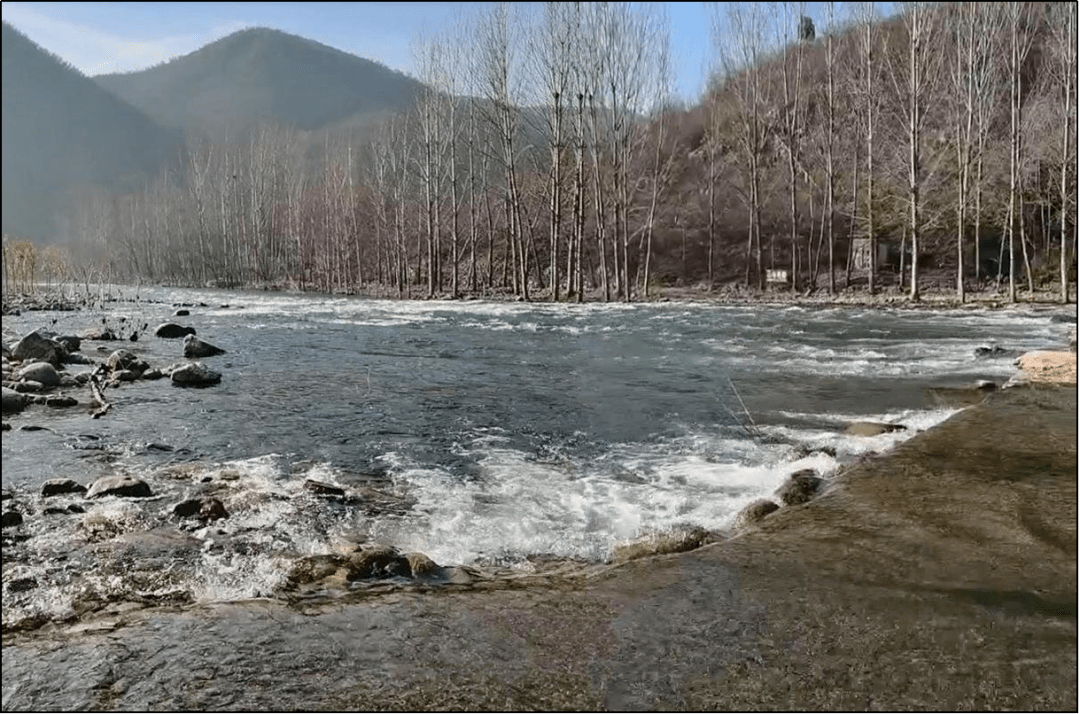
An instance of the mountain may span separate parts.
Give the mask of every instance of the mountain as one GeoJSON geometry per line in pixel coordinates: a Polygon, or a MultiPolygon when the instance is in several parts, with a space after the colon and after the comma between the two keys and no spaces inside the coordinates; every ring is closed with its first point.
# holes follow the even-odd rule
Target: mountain
{"type": "Polygon", "coordinates": [[[262,120],[306,130],[320,129],[358,115],[404,109],[412,104],[422,83],[371,60],[364,59],[313,41],[265,27],[241,30],[189,54],[140,72],[101,75],[94,78],[99,84],[168,127],[212,134],[242,130],[262,120]]]}
{"type": "Polygon", "coordinates": [[[28,39],[8,23],[2,25],[2,225],[5,234],[48,241],[57,236],[56,214],[67,209],[73,190],[90,183],[108,189],[131,189],[142,179],[157,172],[158,168],[176,152],[180,137],[177,132],[162,127],[28,39]]]}

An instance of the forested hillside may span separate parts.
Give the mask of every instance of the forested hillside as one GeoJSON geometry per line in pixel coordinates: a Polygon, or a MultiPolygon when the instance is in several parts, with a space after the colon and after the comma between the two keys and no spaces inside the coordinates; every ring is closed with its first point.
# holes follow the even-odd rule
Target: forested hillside
{"type": "MultiPolygon", "coordinates": [[[[879,17],[869,3],[816,3],[813,17],[802,3],[706,4],[704,17],[715,37],[710,88],[694,107],[672,102],[671,50],[666,17],[658,5],[554,3],[532,8],[496,3],[418,45],[418,87],[408,110],[357,132],[306,133],[294,107],[240,141],[192,140],[183,171],[164,174],[136,195],[116,196],[78,213],[88,234],[107,234],[114,268],[127,276],[182,284],[271,285],[330,291],[381,290],[404,296],[510,293],[525,299],[637,299],[659,286],[763,289],[770,271],[785,270],[791,290],[898,289],[917,299],[923,285],[950,286],[960,294],[996,283],[1016,294],[1076,279],[1076,5],[1021,3],[904,4],[896,17],[879,17]]],[[[336,114],[312,99],[314,123],[336,114]]],[[[253,43],[274,35],[256,30],[253,43]]]]}
{"type": "Polygon", "coordinates": [[[4,233],[42,240],[54,239],[61,228],[54,219],[72,193],[94,186],[106,192],[131,191],[159,173],[163,164],[179,150],[180,133],[166,130],[33,43],[7,23],[2,24],[2,75],[3,97],[2,122],[2,212],[4,233]]]}

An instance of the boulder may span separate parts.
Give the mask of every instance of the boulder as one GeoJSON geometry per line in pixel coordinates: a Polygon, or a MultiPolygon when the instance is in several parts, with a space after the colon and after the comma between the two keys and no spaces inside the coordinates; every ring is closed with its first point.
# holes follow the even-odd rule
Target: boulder
{"type": "Polygon", "coordinates": [[[27,393],[38,392],[45,388],[43,385],[35,380],[25,379],[13,385],[16,392],[27,393]]]}
{"type": "Polygon", "coordinates": [[[165,375],[160,369],[156,368],[152,368],[145,371],[142,375],[142,379],[147,380],[155,380],[163,378],[165,375]]]}
{"type": "Polygon", "coordinates": [[[193,518],[200,521],[207,522],[225,518],[229,515],[220,499],[210,497],[188,499],[173,506],[173,514],[181,518],[193,518]]]}
{"type": "Polygon", "coordinates": [[[21,412],[26,406],[28,402],[27,397],[23,394],[7,387],[2,387],[2,414],[9,414],[21,412]]]}
{"type": "Polygon", "coordinates": [[[57,370],[51,363],[44,361],[40,361],[31,363],[21,369],[18,374],[18,378],[24,380],[35,381],[47,387],[57,386],[60,382],[60,376],[57,370]]]}
{"type": "MultiPolygon", "coordinates": [[[[106,363],[106,365],[111,372],[118,373],[124,371],[129,371],[136,375],[140,375],[149,369],[149,364],[130,351],[125,349],[120,349],[111,353],[106,363]]],[[[113,378],[118,378],[115,373],[113,378]]]]}
{"type": "Polygon", "coordinates": [[[202,358],[224,354],[225,350],[199,339],[193,335],[188,335],[184,340],[184,356],[190,358],[202,358]]]}
{"type": "Polygon", "coordinates": [[[87,491],[86,487],[72,479],[66,478],[57,478],[45,482],[42,487],[41,497],[46,498],[58,495],[74,493],[81,494],[85,494],[87,491]]]}
{"type": "Polygon", "coordinates": [[[346,579],[350,581],[364,579],[388,578],[396,576],[411,577],[411,567],[408,559],[393,548],[386,546],[375,545],[364,547],[348,556],[346,564],[346,579]]]}
{"type": "Polygon", "coordinates": [[[25,335],[11,350],[14,358],[24,362],[47,362],[58,368],[67,356],[67,352],[62,344],[42,334],[38,330],[25,335]]]}
{"type": "Polygon", "coordinates": [[[195,328],[188,326],[182,326],[175,323],[164,323],[155,328],[155,335],[160,338],[174,339],[196,334],[195,328]]]}
{"type": "Polygon", "coordinates": [[[94,364],[94,360],[81,353],[75,352],[73,353],[69,353],[65,361],[66,363],[71,364],[89,365],[94,364]]]}
{"type": "Polygon", "coordinates": [[[824,485],[824,481],[813,469],[805,469],[793,472],[775,493],[783,505],[788,506],[800,505],[809,502],[814,498],[824,485]]]}
{"type": "Polygon", "coordinates": [[[47,406],[57,408],[64,408],[78,406],[79,402],[76,398],[66,395],[51,395],[45,398],[44,403],[47,406]]]}
{"type": "Polygon", "coordinates": [[[843,433],[850,436],[871,437],[906,429],[903,425],[885,423],[862,421],[849,422],[843,433]]]}
{"type": "Polygon", "coordinates": [[[87,497],[92,498],[110,495],[125,497],[151,497],[153,494],[148,484],[143,480],[129,476],[106,476],[98,479],[93,483],[87,493],[87,497]]]}
{"type": "Polygon", "coordinates": [[[17,526],[22,524],[23,520],[23,516],[19,512],[11,510],[12,511],[4,511],[2,515],[2,527],[4,528],[17,526]]]}
{"type": "Polygon", "coordinates": [[[112,379],[118,382],[128,382],[137,380],[139,376],[133,371],[124,369],[120,369],[112,373],[112,379]]]}
{"type": "Polygon", "coordinates": [[[765,499],[759,499],[752,502],[743,508],[736,517],[734,524],[735,530],[740,530],[758,523],[765,519],[768,515],[778,510],[780,506],[771,500],[765,499]]]}
{"type": "Polygon", "coordinates": [[[170,376],[173,383],[178,386],[193,387],[209,386],[219,383],[221,379],[221,374],[210,369],[198,362],[194,362],[179,367],[172,371],[170,376]]]}

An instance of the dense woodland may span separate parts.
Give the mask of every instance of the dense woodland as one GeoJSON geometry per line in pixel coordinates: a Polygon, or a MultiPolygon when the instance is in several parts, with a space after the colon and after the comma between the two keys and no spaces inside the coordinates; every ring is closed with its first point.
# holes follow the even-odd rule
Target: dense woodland
{"type": "Polygon", "coordinates": [[[639,300],[661,286],[765,288],[768,270],[786,269],[791,290],[838,290],[855,284],[873,292],[900,284],[914,301],[924,285],[946,279],[959,296],[992,283],[1007,287],[1008,296],[1058,284],[1066,301],[1076,262],[1076,3],[986,3],[905,3],[896,17],[880,18],[873,3],[820,3],[813,18],[802,3],[706,3],[702,21],[710,24],[714,40],[710,84],[696,107],[673,102],[670,36],[663,6],[632,3],[546,3],[531,9],[500,3],[469,14],[437,36],[416,38],[414,49],[420,83],[407,111],[311,131],[264,121],[236,132],[190,133],[180,159],[135,191],[84,188],[60,231],[73,253],[70,261],[4,237],[4,276],[10,286],[31,264],[73,278],[197,285],[281,287],[332,292],[372,291],[406,297],[512,294],[526,300],[639,300]],[[868,238],[869,270],[856,270],[852,245],[868,238]]]}

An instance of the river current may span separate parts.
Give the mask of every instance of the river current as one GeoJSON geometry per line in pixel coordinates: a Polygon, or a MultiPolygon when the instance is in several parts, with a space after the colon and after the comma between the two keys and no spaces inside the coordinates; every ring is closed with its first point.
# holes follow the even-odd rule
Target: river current
{"type": "Polygon", "coordinates": [[[35,614],[62,618],[88,593],[104,600],[153,595],[199,601],[269,596],[280,586],[292,558],[331,551],[340,542],[373,542],[424,553],[440,564],[527,570],[539,555],[595,563],[608,559],[617,544],[640,535],[689,525],[724,532],[747,502],[770,495],[794,469],[813,468],[824,475],[868,452],[880,451],[946,418],[961,406],[937,398],[934,388],[1008,379],[1017,354],[1059,342],[1076,313],[1050,308],[1002,311],[779,307],[683,303],[554,305],[472,301],[410,302],[252,292],[142,288],[136,302],[108,302],[102,311],[31,312],[3,318],[5,343],[39,326],[70,335],[104,321],[123,333],[149,324],[137,342],[84,342],[81,352],[99,361],[121,346],[160,367],[183,360],[181,342],[153,337],[154,326],[168,320],[195,327],[199,337],[227,351],[203,362],[224,374],[220,385],[203,389],[177,389],[166,380],[132,382],[107,391],[113,409],[97,421],[84,406],[63,410],[34,407],[9,419],[14,429],[3,435],[3,482],[31,511],[22,527],[30,537],[4,549],[4,625],[35,614]],[[40,483],[65,476],[86,484],[117,471],[145,478],[155,491],[154,499],[67,499],[87,508],[76,516],[41,516],[40,483]],[[165,541],[177,530],[170,506],[213,482],[231,517],[205,527],[185,529],[183,557],[173,557],[176,545],[108,549],[111,568],[101,567],[103,547],[136,533],[155,532],[165,541]],[[303,489],[306,479],[383,494],[383,509],[328,504],[303,489]],[[906,429],[870,438],[842,434],[853,419],[901,423],[906,429]],[[976,357],[975,347],[994,344],[1002,349],[991,357],[976,357]],[[171,317],[179,304],[190,305],[190,316],[171,317]],[[169,557],[131,561],[158,550],[169,557]]]}

